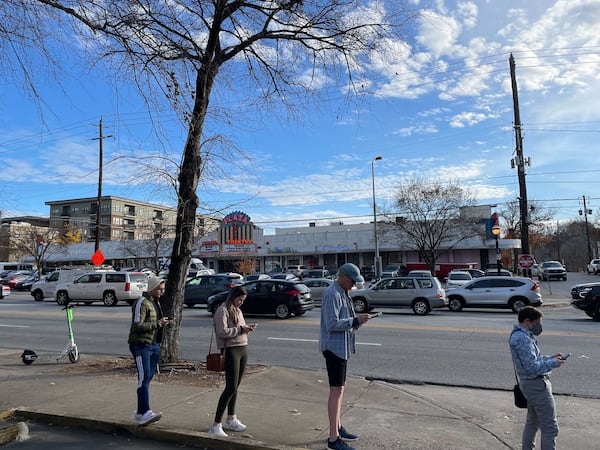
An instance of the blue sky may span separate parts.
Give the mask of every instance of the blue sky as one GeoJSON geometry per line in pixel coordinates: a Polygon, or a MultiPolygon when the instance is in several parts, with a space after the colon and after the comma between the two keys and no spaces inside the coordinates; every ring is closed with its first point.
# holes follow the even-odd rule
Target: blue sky
{"type": "MultiPolygon", "coordinates": [[[[242,210],[265,229],[342,221],[348,223],[372,220],[371,160],[377,155],[384,159],[375,162],[377,204],[381,212],[392,212],[396,186],[415,177],[457,181],[474,195],[478,203],[499,205],[516,199],[519,191],[516,171],[509,166],[515,147],[509,53],[515,56],[525,156],[533,162],[527,169],[528,198],[541,202],[554,213],[556,220],[576,219],[585,194],[596,219],[600,198],[598,194],[600,119],[600,0],[581,0],[518,2],[514,0],[465,2],[441,1],[411,2],[425,13],[405,42],[389,42],[389,57],[369,60],[368,94],[350,102],[323,77],[321,96],[306,100],[296,117],[290,119],[280,107],[255,112],[217,90],[212,104],[232,106],[227,116],[212,117],[208,129],[228,136],[240,152],[229,155],[213,155],[219,170],[210,169],[199,193],[204,212],[242,210]]],[[[168,111],[155,111],[161,125],[159,131],[134,89],[121,84],[116,95],[112,81],[101,67],[83,68],[66,54],[59,84],[49,75],[37,78],[43,103],[36,105],[15,80],[3,80],[0,89],[0,156],[2,163],[0,206],[3,217],[50,214],[45,201],[96,196],[98,176],[98,120],[102,116],[105,127],[104,154],[103,193],[175,206],[175,195],[163,173],[147,167],[159,150],[178,163],[185,140],[184,129],[168,111]],[[122,155],[140,158],[136,164],[122,155]]]]}

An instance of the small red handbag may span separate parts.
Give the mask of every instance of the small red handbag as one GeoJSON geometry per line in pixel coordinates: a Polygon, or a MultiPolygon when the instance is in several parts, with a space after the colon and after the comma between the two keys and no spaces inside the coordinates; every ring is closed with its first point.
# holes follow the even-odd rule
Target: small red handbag
{"type": "Polygon", "coordinates": [[[225,369],[225,357],[222,350],[220,353],[211,353],[213,336],[214,334],[214,327],[211,333],[211,338],[209,346],[209,353],[206,358],[206,367],[208,371],[223,372],[225,369]]]}

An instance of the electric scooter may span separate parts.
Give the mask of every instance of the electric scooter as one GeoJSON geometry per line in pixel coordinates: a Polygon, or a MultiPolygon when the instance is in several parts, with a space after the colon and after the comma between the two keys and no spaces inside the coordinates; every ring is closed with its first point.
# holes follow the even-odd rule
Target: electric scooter
{"type": "Polygon", "coordinates": [[[57,362],[67,356],[71,363],[78,363],[80,356],[76,343],[75,345],[73,330],[71,322],[73,321],[73,315],[72,308],[80,305],[76,304],[69,304],[61,309],[66,311],[67,324],[68,330],[68,339],[64,348],[60,354],[51,354],[39,356],[32,350],[24,350],[21,356],[22,360],[25,365],[29,365],[39,359],[42,360],[51,360],[56,359],[57,362]]]}

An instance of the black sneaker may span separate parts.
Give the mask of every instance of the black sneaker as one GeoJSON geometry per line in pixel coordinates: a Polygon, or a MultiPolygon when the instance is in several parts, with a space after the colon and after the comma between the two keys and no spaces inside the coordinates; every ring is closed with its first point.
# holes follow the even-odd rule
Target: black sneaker
{"type": "Polygon", "coordinates": [[[353,450],[355,449],[347,445],[339,436],[336,441],[332,442],[328,439],[327,442],[328,445],[328,449],[339,450],[353,450]]]}
{"type": "Polygon", "coordinates": [[[349,432],[342,426],[340,426],[339,431],[339,437],[345,440],[350,441],[354,441],[358,439],[358,436],[349,432]]]}

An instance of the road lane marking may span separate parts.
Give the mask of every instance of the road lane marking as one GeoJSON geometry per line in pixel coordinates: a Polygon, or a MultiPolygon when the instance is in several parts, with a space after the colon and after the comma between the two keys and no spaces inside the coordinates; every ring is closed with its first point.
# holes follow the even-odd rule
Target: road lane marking
{"type": "MultiPolygon", "coordinates": [[[[492,329],[443,326],[425,325],[408,325],[396,324],[368,323],[365,327],[369,328],[399,330],[439,332],[475,333],[509,335],[512,328],[492,329]]],[[[101,312],[96,312],[84,311],[77,309],[74,320],[78,317],[85,318],[97,318],[106,319],[110,318],[127,319],[131,320],[131,314],[124,312],[113,313],[109,316],[101,312]]],[[[33,316],[37,318],[41,316],[56,316],[64,317],[64,313],[62,310],[56,311],[28,311],[2,310],[3,315],[14,315],[33,316]]],[[[571,332],[551,331],[544,330],[544,336],[577,337],[600,338],[600,333],[571,332]]],[[[321,321],[315,320],[307,320],[297,321],[291,320],[287,322],[291,325],[306,326],[319,325],[321,321]]],[[[213,317],[192,316],[183,317],[184,321],[212,321],[213,317]]],[[[281,321],[273,319],[268,319],[260,323],[268,324],[269,322],[278,323],[281,321]]]]}
{"type": "Polygon", "coordinates": [[[6,325],[0,324],[0,327],[17,328],[29,328],[29,326],[13,325],[6,325]]]}
{"type": "MultiPolygon", "coordinates": [[[[289,341],[300,342],[306,342],[316,343],[320,342],[316,339],[310,339],[290,338],[269,337],[266,339],[271,340],[289,341]]],[[[360,342],[356,342],[356,345],[376,346],[380,346],[383,344],[379,343],[372,343],[360,342]]]]}

